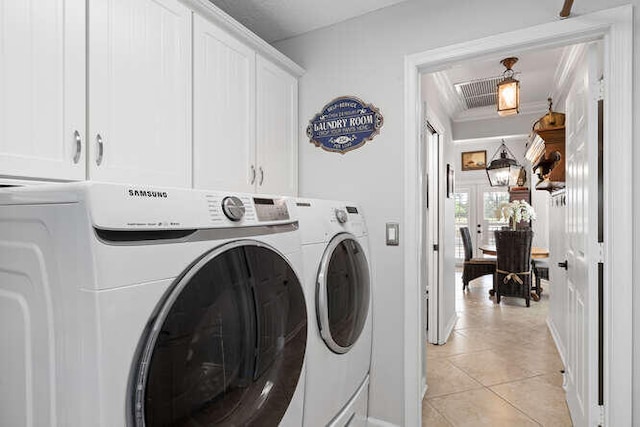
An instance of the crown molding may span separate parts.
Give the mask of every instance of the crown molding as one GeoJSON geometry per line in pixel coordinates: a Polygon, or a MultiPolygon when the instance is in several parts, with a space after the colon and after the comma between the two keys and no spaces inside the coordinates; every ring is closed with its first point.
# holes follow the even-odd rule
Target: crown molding
{"type": "Polygon", "coordinates": [[[573,75],[581,57],[586,53],[586,44],[582,43],[582,44],[571,45],[564,48],[560,61],[554,74],[554,86],[552,90],[552,99],[559,101],[566,97],[571,85],[573,75]]]}
{"type": "Polygon", "coordinates": [[[460,145],[499,142],[503,140],[507,145],[514,143],[520,143],[528,141],[529,135],[527,134],[511,134],[507,135],[501,135],[486,137],[476,138],[462,139],[452,140],[453,145],[460,145]]]}
{"type": "Polygon", "coordinates": [[[442,103],[449,117],[453,117],[463,111],[465,107],[462,102],[455,89],[453,84],[445,71],[439,71],[431,74],[433,78],[435,86],[437,89],[441,98],[442,103]]]}
{"type": "Polygon", "coordinates": [[[271,45],[258,36],[214,4],[207,0],[180,0],[180,1],[212,22],[228,32],[263,56],[274,62],[295,76],[300,78],[305,72],[305,70],[271,45]]]}
{"type": "MultiPolygon", "coordinates": [[[[495,106],[484,107],[471,109],[459,112],[452,117],[452,122],[461,122],[492,119],[496,119],[500,117],[497,112],[495,106]]],[[[539,101],[535,102],[520,104],[520,114],[526,115],[539,113],[544,114],[548,109],[548,105],[546,101],[539,101]]]]}

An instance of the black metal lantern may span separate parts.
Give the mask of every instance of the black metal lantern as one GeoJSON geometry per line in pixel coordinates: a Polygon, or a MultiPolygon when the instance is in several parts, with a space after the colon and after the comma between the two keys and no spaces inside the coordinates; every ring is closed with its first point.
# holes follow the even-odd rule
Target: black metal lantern
{"type": "Polygon", "coordinates": [[[504,145],[504,139],[501,145],[493,156],[486,169],[487,175],[491,186],[516,186],[523,167],[519,165],[514,156],[505,144],[504,145]]]}

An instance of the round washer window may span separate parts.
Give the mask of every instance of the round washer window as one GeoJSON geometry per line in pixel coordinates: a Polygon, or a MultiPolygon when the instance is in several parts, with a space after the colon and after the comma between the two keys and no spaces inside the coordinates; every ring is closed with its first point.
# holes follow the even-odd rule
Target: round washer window
{"type": "Polygon", "coordinates": [[[134,394],[134,417],[136,425],[157,426],[202,426],[277,425],[286,411],[296,388],[303,364],[306,342],[306,310],[302,288],[292,268],[280,254],[263,245],[245,243],[225,246],[209,254],[196,263],[169,291],[147,336],[136,374],[134,394]]]}
{"type": "Polygon", "coordinates": [[[327,248],[321,264],[317,292],[317,303],[318,317],[323,338],[330,349],[338,353],[343,353],[349,350],[355,343],[363,330],[368,314],[370,294],[369,271],[366,256],[360,244],[351,235],[343,234],[334,238],[327,248]]]}

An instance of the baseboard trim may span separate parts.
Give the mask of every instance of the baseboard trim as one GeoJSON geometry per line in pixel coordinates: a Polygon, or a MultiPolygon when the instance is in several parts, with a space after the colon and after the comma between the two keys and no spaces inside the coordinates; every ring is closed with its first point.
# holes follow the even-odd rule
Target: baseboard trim
{"type": "Polygon", "coordinates": [[[553,321],[550,317],[547,317],[546,322],[547,325],[555,344],[559,354],[562,362],[565,367],[566,365],[565,348],[560,339],[559,334],[553,321]]]}
{"type": "Polygon", "coordinates": [[[426,382],[426,378],[423,378],[422,381],[422,394],[421,398],[424,399],[425,396],[428,388],[428,384],[426,382]]]}
{"type": "Polygon", "coordinates": [[[400,427],[399,425],[376,419],[377,418],[368,417],[367,422],[368,420],[368,427],[400,427]]]}
{"type": "Polygon", "coordinates": [[[443,340],[438,344],[443,344],[447,342],[452,332],[458,319],[458,315],[454,311],[454,313],[448,323],[444,331],[444,336],[443,340]]]}

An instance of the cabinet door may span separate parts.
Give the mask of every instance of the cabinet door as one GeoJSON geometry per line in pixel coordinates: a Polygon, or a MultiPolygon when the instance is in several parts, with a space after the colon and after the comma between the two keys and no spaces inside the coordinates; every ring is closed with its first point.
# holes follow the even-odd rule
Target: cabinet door
{"type": "Polygon", "coordinates": [[[194,188],[253,192],[256,178],[255,159],[255,52],[203,18],[194,15],[194,150],[193,161],[194,188]]]}
{"type": "Polygon", "coordinates": [[[257,155],[258,162],[257,191],[263,193],[290,195],[297,195],[297,140],[296,136],[297,124],[297,79],[262,57],[258,56],[257,61],[257,155]]]}
{"type": "Polygon", "coordinates": [[[191,185],[191,12],[177,0],[89,0],[89,77],[90,178],[96,180],[186,187],[191,185]]]}
{"type": "Polygon", "coordinates": [[[12,177],[70,180],[85,179],[84,145],[85,139],[85,71],[86,67],[85,48],[85,4],[83,0],[38,0],[30,1],[0,0],[0,174],[12,177]]]}

